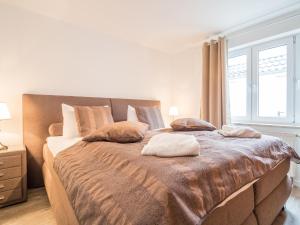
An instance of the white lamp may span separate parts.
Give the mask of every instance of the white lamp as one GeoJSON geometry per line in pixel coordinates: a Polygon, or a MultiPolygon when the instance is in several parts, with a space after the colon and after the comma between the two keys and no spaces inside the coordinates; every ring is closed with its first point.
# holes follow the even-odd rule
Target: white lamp
{"type": "Polygon", "coordinates": [[[178,108],[175,106],[171,106],[169,110],[169,114],[172,118],[173,121],[176,115],[177,117],[179,114],[178,108]]]}
{"type": "MultiPolygon", "coordinates": [[[[8,107],[6,103],[0,103],[0,121],[5,120],[11,119],[11,117],[8,107]]],[[[5,145],[3,145],[0,141],[0,150],[5,150],[9,148],[5,145]]],[[[1,133],[1,129],[0,131],[1,133]]]]}

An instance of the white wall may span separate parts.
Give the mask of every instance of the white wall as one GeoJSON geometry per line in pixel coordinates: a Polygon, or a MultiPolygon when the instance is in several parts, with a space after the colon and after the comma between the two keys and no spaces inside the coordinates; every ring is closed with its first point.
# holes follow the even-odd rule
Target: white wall
{"type": "Polygon", "coordinates": [[[156,99],[162,100],[162,109],[164,116],[168,119],[167,112],[171,102],[171,91],[170,56],[166,54],[139,46],[125,41],[114,39],[106,35],[97,33],[59,21],[0,3],[0,102],[7,102],[11,111],[13,120],[2,121],[0,125],[6,132],[6,142],[10,144],[22,142],[22,93],[29,93],[109,97],[156,99]]]}
{"type": "MultiPolygon", "coordinates": [[[[202,66],[201,51],[202,43],[178,53],[170,55],[125,41],[69,24],[19,8],[0,3],[0,101],[8,102],[13,120],[0,122],[0,128],[14,135],[12,142],[22,142],[22,113],[21,109],[23,93],[30,93],[85,96],[160,99],[162,103],[162,110],[167,124],[170,119],[167,114],[170,104],[179,107],[180,116],[199,117],[200,111],[200,95],[202,66]]],[[[298,14],[282,16],[283,20],[277,31],[275,22],[279,19],[274,19],[271,25],[267,22],[238,31],[228,35],[230,47],[251,41],[258,37],[266,38],[275,32],[284,31],[288,28],[296,28],[298,14]],[[269,29],[264,29],[267,23],[269,29]]]]}
{"type": "Polygon", "coordinates": [[[202,50],[201,46],[197,46],[185,50],[185,51],[175,54],[172,57],[171,65],[172,83],[172,104],[178,107],[180,116],[185,117],[200,117],[200,103],[201,85],[202,63],[202,50]]]}

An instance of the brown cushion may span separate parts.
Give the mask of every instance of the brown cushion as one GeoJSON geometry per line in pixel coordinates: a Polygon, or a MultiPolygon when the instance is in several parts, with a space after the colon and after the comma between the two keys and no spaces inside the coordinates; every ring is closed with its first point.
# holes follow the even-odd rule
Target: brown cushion
{"type": "Polygon", "coordinates": [[[194,118],[180,118],[182,119],[178,119],[172,122],[170,125],[175,131],[212,131],[216,129],[212,124],[203,120],[198,119],[194,118]]]}
{"type": "Polygon", "coordinates": [[[257,221],[255,216],[254,213],[251,213],[248,218],[244,221],[242,225],[257,225],[257,221]]]}
{"type": "Polygon", "coordinates": [[[74,106],[75,111],[75,115],[78,128],[78,130],[81,136],[85,136],[95,131],[104,125],[114,123],[113,118],[111,112],[111,108],[107,106],[74,106]]]}
{"type": "Polygon", "coordinates": [[[49,127],[48,129],[50,136],[62,136],[63,134],[63,123],[52,123],[49,127]]]}
{"type": "Polygon", "coordinates": [[[98,141],[108,141],[110,142],[129,143],[141,141],[144,137],[145,134],[149,127],[149,125],[139,122],[121,121],[123,122],[118,122],[111,124],[106,125],[87,136],[83,138],[83,141],[93,142],[98,141]]]}
{"type": "Polygon", "coordinates": [[[135,108],[138,119],[140,122],[148,124],[150,129],[154,129],[163,128],[165,127],[164,124],[162,117],[161,112],[159,107],[151,107],[139,106],[135,108]]]}

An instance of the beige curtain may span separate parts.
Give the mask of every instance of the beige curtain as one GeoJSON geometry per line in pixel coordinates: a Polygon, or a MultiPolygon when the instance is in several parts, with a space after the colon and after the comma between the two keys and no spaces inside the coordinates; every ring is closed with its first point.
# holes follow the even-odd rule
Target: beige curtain
{"type": "Polygon", "coordinates": [[[214,40],[209,43],[208,42],[204,43],[203,48],[203,63],[202,65],[203,69],[202,73],[201,104],[201,118],[214,124],[217,128],[221,128],[226,122],[226,89],[225,91],[226,84],[225,80],[226,62],[226,42],[224,38],[220,38],[216,41],[214,40]]]}

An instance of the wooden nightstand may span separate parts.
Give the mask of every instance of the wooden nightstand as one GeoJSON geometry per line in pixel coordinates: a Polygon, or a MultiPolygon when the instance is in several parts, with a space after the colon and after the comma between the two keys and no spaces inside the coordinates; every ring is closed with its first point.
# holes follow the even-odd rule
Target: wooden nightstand
{"type": "Polygon", "coordinates": [[[9,146],[8,150],[1,150],[0,153],[0,208],[4,206],[21,202],[27,200],[27,175],[26,154],[26,150],[25,146],[9,146]]]}

